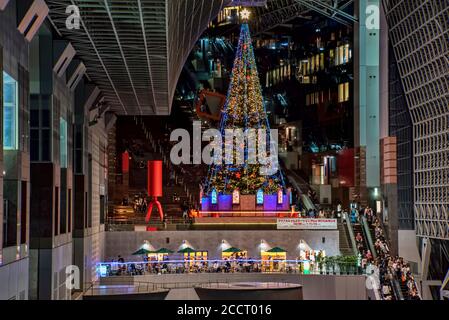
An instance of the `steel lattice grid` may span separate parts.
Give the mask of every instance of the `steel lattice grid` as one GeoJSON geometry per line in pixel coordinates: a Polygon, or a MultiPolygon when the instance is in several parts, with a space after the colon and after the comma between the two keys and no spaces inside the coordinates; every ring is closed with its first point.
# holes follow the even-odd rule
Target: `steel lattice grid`
{"type": "Polygon", "coordinates": [[[165,115],[170,113],[172,100],[179,76],[187,56],[183,52],[189,52],[203,30],[207,27],[209,20],[217,14],[223,5],[223,0],[51,0],[47,0],[52,21],[65,39],[70,40],[87,67],[89,76],[101,89],[112,110],[119,114],[142,115],[160,114],[165,115]],[[70,5],[76,5],[80,8],[81,26],[79,30],[67,29],[65,23],[67,18],[66,9],[70,5]]]}
{"type": "Polygon", "coordinates": [[[449,240],[449,83],[449,47],[448,43],[449,33],[449,2],[437,0],[391,0],[383,2],[386,8],[390,31],[391,41],[393,45],[414,129],[414,205],[416,224],[416,231],[418,236],[449,240]]]}

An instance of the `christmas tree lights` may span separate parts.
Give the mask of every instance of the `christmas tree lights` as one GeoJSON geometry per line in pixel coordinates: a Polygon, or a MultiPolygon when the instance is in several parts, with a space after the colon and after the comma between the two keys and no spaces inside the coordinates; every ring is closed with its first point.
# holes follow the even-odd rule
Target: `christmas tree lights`
{"type": "MultiPolygon", "coordinates": [[[[248,129],[265,129],[269,135],[270,129],[265,108],[250,34],[248,25],[246,23],[241,26],[241,31],[226,101],[222,114],[220,129],[223,137],[227,129],[240,129],[244,132],[248,129]]],[[[236,189],[242,194],[256,194],[260,189],[266,194],[275,194],[285,185],[280,171],[270,176],[260,174],[261,164],[248,164],[248,144],[245,140],[245,145],[239,146],[244,149],[245,158],[242,164],[226,164],[220,165],[214,164],[210,166],[208,184],[206,188],[206,194],[214,190],[222,194],[232,194],[236,189]]],[[[236,151],[234,147],[233,156],[236,160],[236,151]]],[[[225,144],[222,149],[225,150],[225,144]]]]}

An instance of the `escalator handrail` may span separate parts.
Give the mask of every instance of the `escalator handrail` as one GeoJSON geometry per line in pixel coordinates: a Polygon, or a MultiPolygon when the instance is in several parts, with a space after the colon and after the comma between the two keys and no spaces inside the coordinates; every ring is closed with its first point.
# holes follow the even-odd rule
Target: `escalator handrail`
{"type": "Polygon", "coordinates": [[[397,300],[404,300],[404,295],[403,297],[402,291],[399,284],[397,279],[394,277],[392,281],[391,279],[391,285],[393,289],[393,291],[395,295],[397,300]]]}
{"type": "Polygon", "coordinates": [[[355,256],[358,256],[359,252],[358,253],[357,246],[355,241],[355,237],[352,224],[350,221],[350,217],[346,213],[342,213],[343,215],[343,217],[346,223],[347,230],[348,230],[351,241],[351,243],[355,256]]]}
{"type": "Polygon", "coordinates": [[[374,248],[374,244],[368,224],[367,220],[365,216],[362,216],[362,225],[365,236],[366,241],[371,252],[375,260],[377,257],[377,253],[374,248]]]}
{"type": "Polygon", "coordinates": [[[286,175],[287,177],[291,182],[294,186],[295,188],[302,197],[304,197],[309,200],[312,206],[312,208],[307,208],[307,210],[312,209],[319,210],[318,206],[313,202],[307,194],[307,191],[300,187],[305,186],[308,191],[309,187],[306,183],[305,183],[301,177],[300,177],[294,172],[290,170],[285,170],[286,175]],[[302,182],[300,185],[298,181],[302,182]]]}

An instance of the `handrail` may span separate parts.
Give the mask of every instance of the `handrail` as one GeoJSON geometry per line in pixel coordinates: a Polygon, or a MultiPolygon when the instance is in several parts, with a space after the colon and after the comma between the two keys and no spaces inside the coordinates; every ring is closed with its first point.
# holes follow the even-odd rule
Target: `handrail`
{"type": "Polygon", "coordinates": [[[232,261],[230,266],[225,263],[231,262],[227,260],[214,260],[192,261],[178,260],[156,261],[130,262],[125,263],[113,262],[105,262],[97,263],[96,268],[100,279],[108,279],[118,277],[126,277],[150,275],[165,274],[195,274],[199,273],[204,274],[224,273],[229,274],[242,274],[253,273],[266,274],[270,273],[279,274],[334,274],[359,275],[361,270],[355,267],[355,264],[351,262],[318,263],[306,273],[301,267],[306,260],[279,260],[278,262],[282,264],[278,270],[266,270],[269,262],[265,260],[255,259],[248,259],[239,261],[232,261]]]}
{"type": "Polygon", "coordinates": [[[351,241],[351,243],[353,250],[355,256],[358,256],[359,252],[358,253],[357,246],[355,241],[355,237],[351,222],[350,223],[349,216],[345,213],[341,213],[343,214],[343,218],[345,221],[346,222],[346,226],[348,230],[351,241]]]}
{"type": "Polygon", "coordinates": [[[374,244],[368,224],[366,217],[363,216],[362,219],[362,228],[365,234],[365,239],[367,239],[367,243],[372,254],[375,260],[377,257],[377,253],[375,249],[374,251],[374,244]]]}
{"type": "Polygon", "coordinates": [[[398,279],[395,279],[391,280],[391,285],[394,293],[398,301],[399,300],[404,300],[404,295],[403,297],[402,291],[397,280],[398,279]]]}
{"type": "MultiPolygon", "coordinates": [[[[233,282],[232,279],[226,279],[222,282],[218,282],[217,280],[201,281],[189,281],[167,282],[159,283],[155,282],[143,281],[134,282],[134,284],[125,284],[122,280],[110,281],[106,284],[103,284],[99,281],[91,282],[89,288],[83,291],[82,296],[93,296],[105,294],[129,294],[130,292],[129,288],[133,287],[134,289],[132,293],[148,293],[166,290],[187,288],[210,287],[208,288],[217,287],[220,285],[224,285],[230,288],[233,282]]],[[[272,281],[271,284],[275,284],[279,287],[286,287],[289,283],[281,281],[272,281]]]]}
{"type": "Polygon", "coordinates": [[[305,183],[302,179],[298,174],[291,170],[286,170],[286,175],[289,180],[293,185],[300,195],[302,201],[307,210],[313,209],[317,210],[319,208],[313,202],[310,198],[307,193],[308,188],[309,190],[309,185],[305,183]],[[305,189],[301,187],[304,185],[305,189]],[[303,183],[297,183],[299,182],[297,181],[301,182],[303,183]]]}

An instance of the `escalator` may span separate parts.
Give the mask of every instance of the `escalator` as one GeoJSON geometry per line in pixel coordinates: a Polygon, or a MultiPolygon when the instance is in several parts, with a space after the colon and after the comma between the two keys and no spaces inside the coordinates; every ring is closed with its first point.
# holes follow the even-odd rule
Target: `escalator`
{"type": "Polygon", "coordinates": [[[377,254],[374,246],[375,236],[375,230],[371,224],[369,224],[367,218],[363,216],[361,219],[362,229],[364,233],[363,234],[367,247],[370,251],[373,256],[374,260],[375,259],[377,258],[377,254]]]}
{"type": "Polygon", "coordinates": [[[398,281],[400,289],[403,299],[408,300],[410,299],[409,294],[407,284],[406,282],[398,281]]]}
{"type": "Polygon", "coordinates": [[[286,176],[289,181],[297,191],[299,195],[300,199],[303,204],[306,211],[313,210],[319,210],[318,206],[314,204],[312,200],[309,196],[308,193],[310,189],[310,186],[297,174],[294,171],[290,170],[284,169],[286,176]]]}
{"type": "Polygon", "coordinates": [[[359,245],[358,243],[358,252],[360,252],[362,254],[369,249],[368,241],[367,241],[363,228],[362,224],[358,223],[354,223],[356,224],[352,224],[352,226],[354,234],[355,239],[357,239],[357,235],[360,234],[362,238],[362,242],[361,240],[359,245]]]}
{"type": "Polygon", "coordinates": [[[354,230],[353,229],[351,223],[347,214],[345,213],[343,213],[343,218],[345,226],[346,234],[347,236],[350,240],[353,255],[358,255],[357,246],[355,242],[354,230]]]}
{"type": "Polygon", "coordinates": [[[306,211],[315,210],[317,209],[315,205],[313,203],[308,195],[302,194],[300,195],[301,199],[301,200],[306,210],[306,211]]]}

